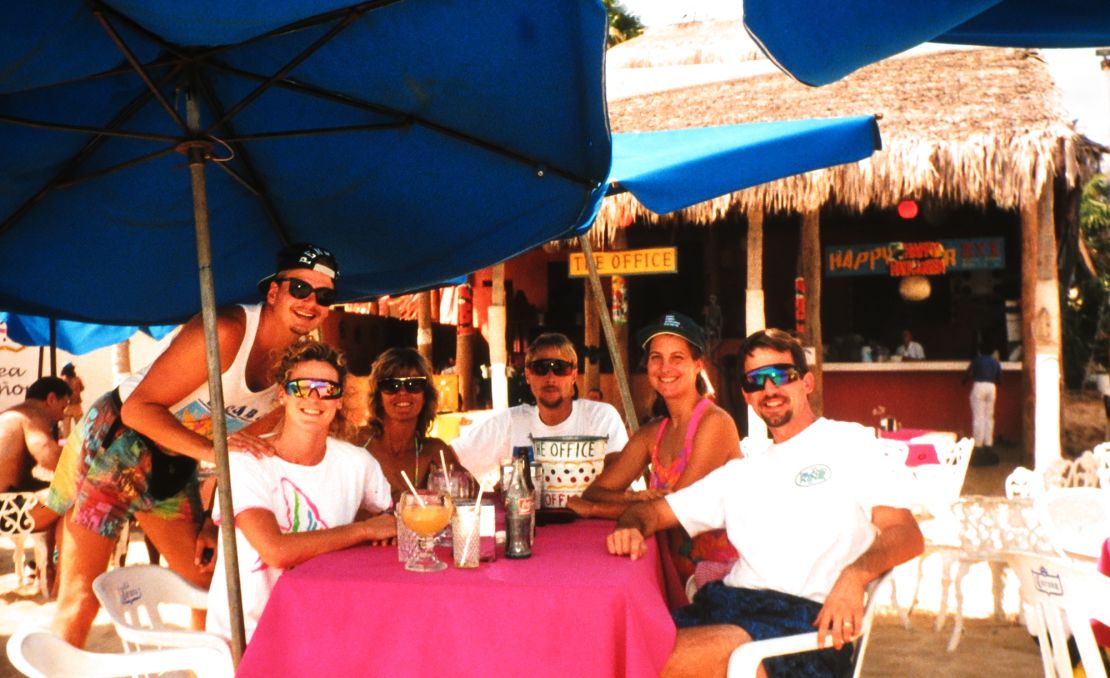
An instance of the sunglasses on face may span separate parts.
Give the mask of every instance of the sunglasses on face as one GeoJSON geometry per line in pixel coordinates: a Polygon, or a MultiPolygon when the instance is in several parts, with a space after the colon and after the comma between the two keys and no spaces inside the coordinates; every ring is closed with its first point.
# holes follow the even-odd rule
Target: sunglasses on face
{"type": "Polygon", "coordinates": [[[289,282],[289,294],[296,299],[302,300],[307,298],[314,293],[316,297],[316,303],[322,306],[328,306],[335,302],[336,295],[335,288],[321,287],[313,288],[309,283],[297,278],[275,278],[275,282],[281,283],[284,282],[289,282]]]}
{"type": "Polygon", "coordinates": [[[318,398],[326,400],[337,399],[342,396],[342,386],[338,383],[330,380],[309,378],[298,378],[286,382],[284,387],[287,394],[293,397],[302,399],[309,398],[314,391],[318,398]]]}
{"type": "Polygon", "coordinates": [[[402,378],[387,378],[378,380],[378,388],[380,392],[387,394],[394,395],[398,393],[403,389],[409,394],[419,394],[424,392],[426,385],[427,377],[404,377],[402,378]]]}
{"type": "Polygon", "coordinates": [[[789,364],[774,364],[755,369],[746,373],[741,388],[745,393],[755,393],[763,390],[768,380],[776,386],[781,386],[799,380],[802,375],[795,365],[789,364]]]}
{"type": "Polygon", "coordinates": [[[549,372],[553,373],[557,376],[562,377],[569,376],[573,371],[575,367],[573,363],[558,359],[543,359],[530,362],[526,366],[532,373],[540,377],[547,376],[549,372]]]}

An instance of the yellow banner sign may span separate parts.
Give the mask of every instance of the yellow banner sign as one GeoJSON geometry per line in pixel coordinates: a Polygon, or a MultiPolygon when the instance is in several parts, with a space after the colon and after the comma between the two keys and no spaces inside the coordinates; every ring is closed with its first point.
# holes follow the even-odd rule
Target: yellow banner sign
{"type": "MultiPolygon", "coordinates": [[[[599,275],[632,275],[666,273],[677,273],[677,256],[675,247],[599,252],[593,252],[599,275]]],[[[586,277],[589,273],[584,253],[570,253],[568,260],[570,277],[586,277]]]]}

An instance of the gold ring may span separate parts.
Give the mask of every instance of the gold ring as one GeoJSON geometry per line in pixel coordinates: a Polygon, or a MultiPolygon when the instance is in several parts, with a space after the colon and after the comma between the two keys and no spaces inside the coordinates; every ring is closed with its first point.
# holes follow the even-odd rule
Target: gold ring
{"type": "Polygon", "coordinates": [[[843,620],[843,626],[849,627],[851,626],[855,626],[853,622],[849,620],[845,620],[844,622],[843,620]]]}

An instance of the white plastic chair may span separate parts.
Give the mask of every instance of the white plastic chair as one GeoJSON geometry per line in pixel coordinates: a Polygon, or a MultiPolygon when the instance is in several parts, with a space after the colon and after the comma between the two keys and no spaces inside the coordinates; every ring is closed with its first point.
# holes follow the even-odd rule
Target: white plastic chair
{"type": "Polygon", "coordinates": [[[1005,495],[1008,499],[1027,498],[1034,498],[1044,492],[1044,480],[1042,475],[1026,467],[1018,466],[1008,475],[1005,481],[1005,495]]]}
{"type": "Polygon", "coordinates": [[[878,440],[879,448],[891,463],[904,466],[909,456],[910,450],[908,443],[899,440],[880,438],[878,440]]]}
{"type": "Polygon", "coordinates": [[[1034,501],[1038,518],[1052,546],[1060,556],[1073,559],[1097,560],[1102,544],[1110,534],[1110,491],[1098,488],[1081,486],[1050,489],[1034,501]]]}
{"type": "Polygon", "coordinates": [[[44,597],[49,597],[46,574],[48,559],[46,544],[41,534],[34,534],[35,522],[30,512],[38,503],[33,492],[8,492],[0,494],[0,536],[8,537],[13,543],[13,555],[14,567],[21,587],[27,583],[24,571],[25,557],[25,543],[30,538],[35,556],[35,563],[38,575],[39,593],[44,597]]]}
{"type": "Polygon", "coordinates": [[[945,445],[938,441],[934,444],[938,457],[939,464],[925,464],[914,467],[913,472],[916,482],[920,501],[929,512],[936,516],[943,515],[946,510],[960,495],[966,476],[972,451],[974,447],[974,439],[964,438],[953,444],[945,445]]]}
{"type": "Polygon", "coordinates": [[[163,606],[180,606],[193,609],[207,609],[207,592],[191,584],[172,570],[155,565],[138,565],[112,569],[100,575],[94,580],[93,589],[123,642],[126,651],[155,647],[209,647],[226,652],[230,663],[230,651],[225,638],[206,632],[169,627],[163,619],[163,606]]]}
{"type": "MultiPolygon", "coordinates": [[[[816,631],[801,634],[745,643],[737,647],[730,655],[727,672],[728,678],[745,678],[749,676],[755,676],[763,660],[768,658],[823,649],[817,645],[818,633],[816,631]]],[[[868,643],[873,619],[882,587],[892,580],[892,575],[889,571],[869,584],[863,620],[851,642],[856,643],[853,660],[854,668],[853,677],[857,678],[861,675],[862,666],[868,643]]]]}
{"type": "Polygon", "coordinates": [[[1008,562],[1019,578],[1022,598],[1028,615],[1037,631],[1045,677],[1070,678],[1074,675],[1068,649],[1069,632],[1075,638],[1086,675],[1091,678],[1107,678],[1090,625],[1092,618],[1110,625],[1110,578],[1091,569],[1056,558],[1026,553],[1005,554],[1008,562]]]}
{"type": "Polygon", "coordinates": [[[150,650],[130,654],[89,652],[76,648],[44,629],[24,628],[12,635],[7,643],[7,655],[13,666],[24,675],[33,678],[107,678],[164,673],[174,671],[191,671],[199,678],[215,678],[233,675],[230,655],[211,648],[203,647],[150,650]]]}

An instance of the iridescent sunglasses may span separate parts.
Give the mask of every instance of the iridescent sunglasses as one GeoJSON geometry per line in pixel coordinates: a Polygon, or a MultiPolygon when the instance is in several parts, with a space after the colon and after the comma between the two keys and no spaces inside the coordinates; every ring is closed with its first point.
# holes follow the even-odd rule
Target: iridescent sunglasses
{"type": "Polygon", "coordinates": [[[331,380],[308,378],[299,378],[287,381],[284,386],[286,393],[293,397],[302,399],[309,398],[314,391],[318,398],[326,400],[342,398],[343,390],[341,384],[331,380]]]}
{"type": "Polygon", "coordinates": [[[763,390],[768,380],[776,386],[781,386],[801,379],[802,374],[794,364],[774,364],[752,370],[746,373],[741,388],[745,393],[755,393],[763,390]]]}
{"type": "Polygon", "coordinates": [[[424,392],[427,381],[426,377],[419,376],[417,377],[400,377],[379,379],[377,383],[379,391],[386,394],[393,395],[398,393],[403,389],[409,394],[415,395],[424,392]]]}

